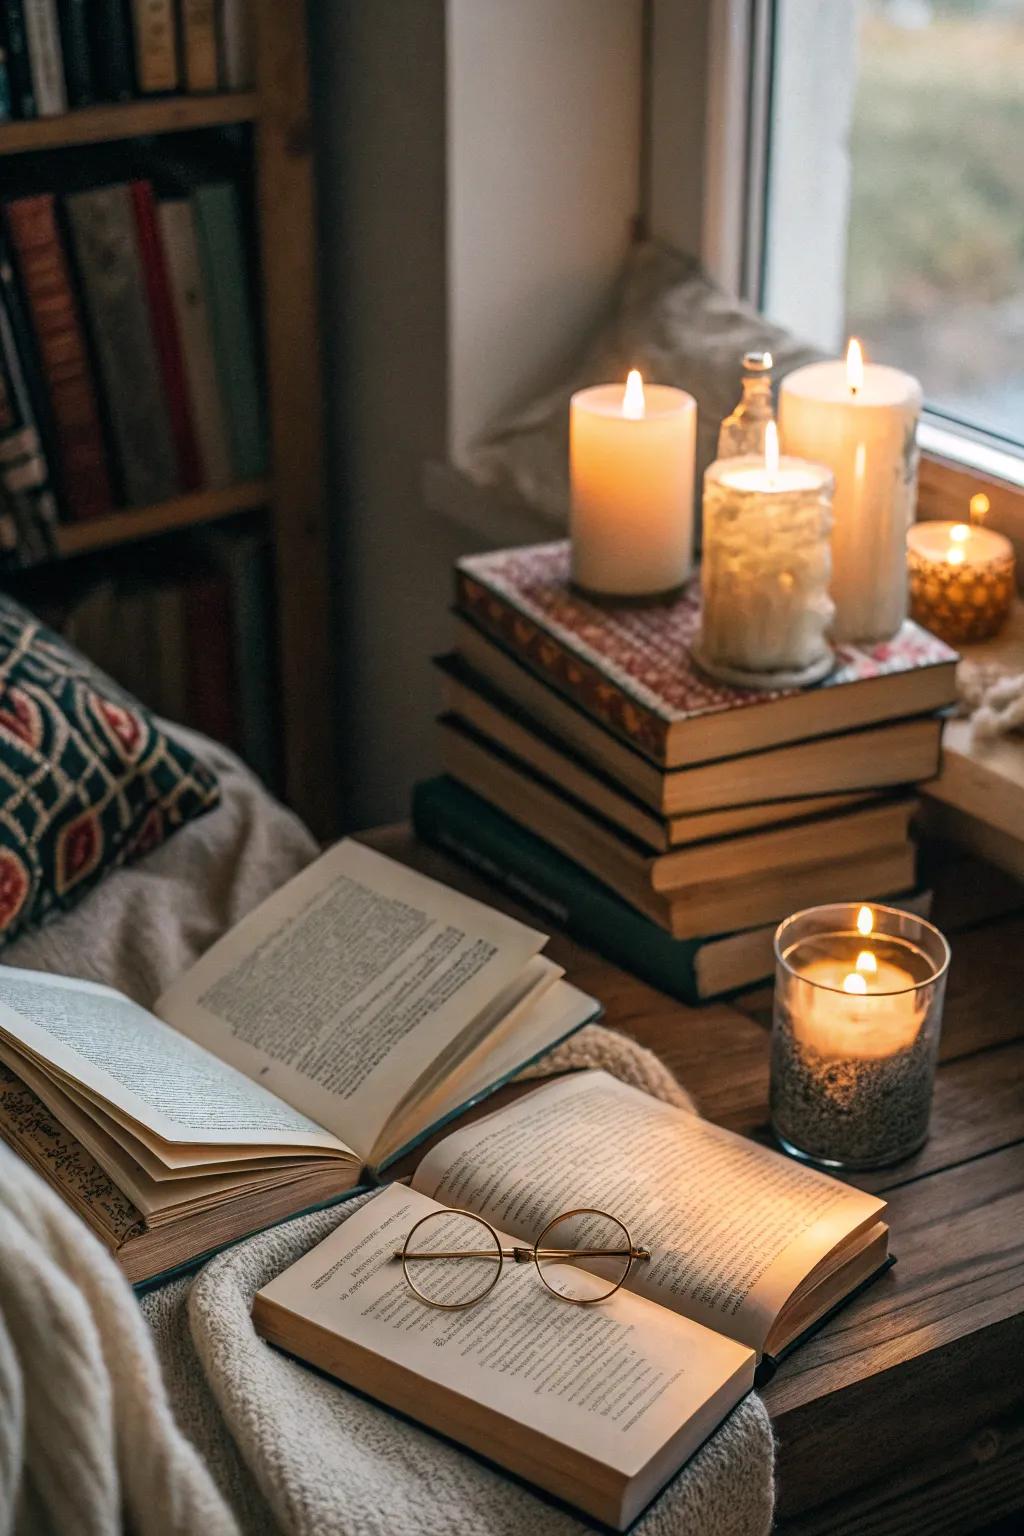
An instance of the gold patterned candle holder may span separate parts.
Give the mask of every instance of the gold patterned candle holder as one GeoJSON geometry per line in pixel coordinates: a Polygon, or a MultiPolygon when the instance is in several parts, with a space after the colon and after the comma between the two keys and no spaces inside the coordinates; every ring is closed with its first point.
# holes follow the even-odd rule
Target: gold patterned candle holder
{"type": "MultiPolygon", "coordinates": [[[[925,522],[912,525],[907,538],[908,574],[911,616],[915,621],[949,643],[967,643],[985,640],[998,632],[1008,616],[1016,591],[1014,550],[1008,539],[992,530],[964,523],[925,522]]],[[[986,499],[980,496],[972,501],[972,514],[976,503],[986,499]]]]}

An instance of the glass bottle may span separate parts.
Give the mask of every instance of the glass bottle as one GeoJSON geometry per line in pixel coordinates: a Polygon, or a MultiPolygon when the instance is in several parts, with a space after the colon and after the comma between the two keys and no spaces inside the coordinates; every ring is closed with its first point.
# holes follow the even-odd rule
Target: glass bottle
{"type": "Polygon", "coordinates": [[[768,422],[774,419],[771,388],[773,360],[770,351],[753,351],[744,354],[742,364],[742,395],[736,407],[722,422],[719,435],[717,458],[722,459],[751,455],[764,456],[765,432],[768,422]]]}

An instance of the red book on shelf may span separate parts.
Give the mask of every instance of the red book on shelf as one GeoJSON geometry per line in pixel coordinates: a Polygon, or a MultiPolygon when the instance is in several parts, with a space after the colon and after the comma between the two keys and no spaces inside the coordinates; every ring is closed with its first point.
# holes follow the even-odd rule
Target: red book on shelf
{"type": "Polygon", "coordinates": [[[140,255],[154,339],[159,359],[173,438],[178,459],[181,485],[186,490],[196,490],[203,482],[203,472],[196,434],[191,416],[180,335],[173,303],[168,272],[156,214],[156,205],[151,184],[147,181],[132,181],[130,187],[140,255]]]}
{"type": "Polygon", "coordinates": [[[16,256],[56,429],[61,488],[69,516],[80,520],[110,511],[113,501],[95,385],[80,314],[51,193],[12,200],[6,204],[6,218],[16,256]]]}

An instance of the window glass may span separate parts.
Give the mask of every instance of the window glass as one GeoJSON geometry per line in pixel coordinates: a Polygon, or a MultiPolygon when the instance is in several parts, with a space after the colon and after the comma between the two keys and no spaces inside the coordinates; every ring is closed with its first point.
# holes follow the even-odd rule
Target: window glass
{"type": "Polygon", "coordinates": [[[813,341],[838,349],[845,333],[862,337],[869,357],[904,367],[921,378],[930,407],[1017,442],[1024,441],[1024,0],[832,0],[820,7],[805,0],[777,0],[765,279],[765,307],[799,331],[802,314],[812,320],[813,341]],[[816,271],[811,270],[812,251],[823,254],[816,271]]]}

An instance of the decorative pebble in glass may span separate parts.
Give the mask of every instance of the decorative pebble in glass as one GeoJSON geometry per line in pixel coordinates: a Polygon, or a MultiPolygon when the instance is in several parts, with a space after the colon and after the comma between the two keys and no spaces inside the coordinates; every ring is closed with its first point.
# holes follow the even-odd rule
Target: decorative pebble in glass
{"type": "Polygon", "coordinates": [[[771,1111],[773,1130],[783,1149],[795,1157],[829,1167],[856,1170],[884,1166],[910,1157],[927,1138],[949,952],[945,938],[932,924],[912,914],[879,905],[837,904],[810,909],[784,920],[775,934],[776,975],[771,1072],[771,1111]]]}
{"type": "Polygon", "coordinates": [[[820,679],[832,668],[833,654],[826,635],[834,610],[829,594],[832,473],[826,467],[790,457],[778,458],[774,423],[770,423],[764,458],[754,456],[715,461],[705,473],[703,508],[702,632],[693,656],[709,675],[740,686],[767,688],[802,685],[820,679]]]}

